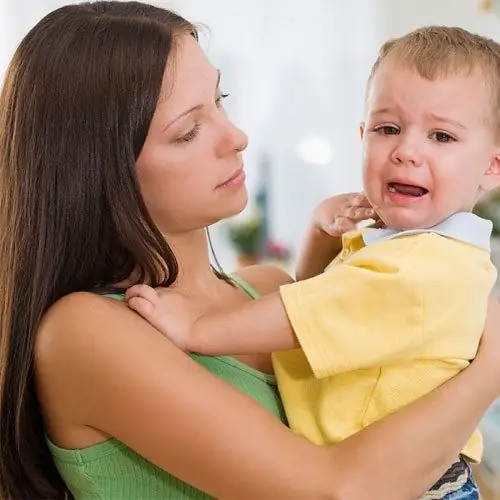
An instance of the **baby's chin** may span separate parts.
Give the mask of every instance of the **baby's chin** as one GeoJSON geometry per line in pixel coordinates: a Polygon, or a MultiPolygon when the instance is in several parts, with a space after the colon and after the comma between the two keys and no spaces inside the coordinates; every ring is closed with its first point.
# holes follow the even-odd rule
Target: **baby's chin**
{"type": "Polygon", "coordinates": [[[432,227],[441,222],[443,218],[438,216],[424,213],[420,210],[415,210],[409,207],[379,207],[376,211],[380,219],[387,228],[402,231],[427,228],[432,227]]]}

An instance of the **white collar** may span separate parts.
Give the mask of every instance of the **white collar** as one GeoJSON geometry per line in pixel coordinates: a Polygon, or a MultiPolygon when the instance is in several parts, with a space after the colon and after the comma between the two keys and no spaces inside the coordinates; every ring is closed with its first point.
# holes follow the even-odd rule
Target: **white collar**
{"type": "Polygon", "coordinates": [[[399,230],[389,229],[370,229],[363,232],[362,235],[365,245],[369,245],[378,242],[408,235],[423,233],[436,233],[446,237],[466,242],[484,250],[490,252],[490,242],[493,224],[489,221],[469,212],[460,212],[452,215],[436,225],[432,227],[423,229],[399,230]]]}

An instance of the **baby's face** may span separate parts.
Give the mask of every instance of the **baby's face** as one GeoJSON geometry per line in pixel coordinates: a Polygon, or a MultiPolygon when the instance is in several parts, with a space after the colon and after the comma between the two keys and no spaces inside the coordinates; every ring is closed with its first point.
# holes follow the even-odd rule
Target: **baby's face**
{"type": "Polygon", "coordinates": [[[430,81],[411,70],[387,61],[381,65],[372,79],[366,102],[366,121],[362,126],[364,190],[368,198],[387,225],[395,229],[430,228],[455,212],[471,210],[481,189],[489,190],[497,186],[500,178],[500,148],[496,139],[491,110],[491,95],[480,72],[474,72],[467,76],[459,74],[430,81]]]}

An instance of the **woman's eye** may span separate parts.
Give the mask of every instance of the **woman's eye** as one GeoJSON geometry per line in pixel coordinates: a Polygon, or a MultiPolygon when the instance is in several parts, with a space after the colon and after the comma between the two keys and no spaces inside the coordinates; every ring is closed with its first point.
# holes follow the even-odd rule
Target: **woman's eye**
{"type": "Polygon", "coordinates": [[[221,93],[218,98],[217,98],[215,102],[217,107],[219,107],[222,105],[222,101],[228,97],[229,97],[230,94],[228,93],[221,93]]]}
{"type": "Polygon", "coordinates": [[[178,138],[175,142],[180,143],[186,143],[190,142],[198,135],[200,127],[200,123],[196,123],[192,129],[188,132],[182,136],[178,138]]]}

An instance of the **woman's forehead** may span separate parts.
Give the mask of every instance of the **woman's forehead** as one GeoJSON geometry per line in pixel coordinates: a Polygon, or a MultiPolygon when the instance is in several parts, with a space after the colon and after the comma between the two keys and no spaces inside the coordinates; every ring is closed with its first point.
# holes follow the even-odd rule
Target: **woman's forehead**
{"type": "Polygon", "coordinates": [[[176,115],[183,112],[186,106],[197,105],[196,101],[202,99],[208,94],[213,95],[215,86],[219,76],[218,71],[211,63],[197,41],[192,37],[187,35],[180,38],[172,57],[166,68],[158,105],[167,104],[165,111],[169,114],[176,115]]]}

